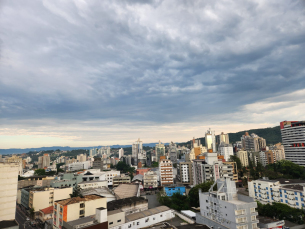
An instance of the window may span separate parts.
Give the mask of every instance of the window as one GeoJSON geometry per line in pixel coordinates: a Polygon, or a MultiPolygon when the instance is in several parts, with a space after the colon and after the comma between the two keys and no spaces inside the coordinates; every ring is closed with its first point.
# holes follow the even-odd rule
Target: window
{"type": "Polygon", "coordinates": [[[80,210],[80,215],[83,215],[84,214],[84,210],[80,210]]]}
{"type": "Polygon", "coordinates": [[[132,225],[131,224],[127,227],[130,228],[131,228],[132,225]]]}
{"type": "Polygon", "coordinates": [[[159,216],[162,217],[162,214],[159,216]]]}
{"type": "Polygon", "coordinates": [[[256,216],[254,215],[255,216],[251,216],[251,221],[255,221],[256,220],[256,216]]]}
{"type": "Polygon", "coordinates": [[[112,225],[113,223],[114,222],[110,222],[109,225],[112,225]]]}
{"type": "Polygon", "coordinates": [[[80,206],[80,208],[84,208],[84,203],[81,203],[80,206]]]}
{"type": "Polygon", "coordinates": [[[152,219],[155,220],[155,218],[152,219]]]}
{"type": "Polygon", "coordinates": [[[117,220],[117,222],[121,222],[121,218],[120,220],[117,220]]]}
{"type": "Polygon", "coordinates": [[[140,225],[140,222],[137,222],[137,225],[140,225]]]}

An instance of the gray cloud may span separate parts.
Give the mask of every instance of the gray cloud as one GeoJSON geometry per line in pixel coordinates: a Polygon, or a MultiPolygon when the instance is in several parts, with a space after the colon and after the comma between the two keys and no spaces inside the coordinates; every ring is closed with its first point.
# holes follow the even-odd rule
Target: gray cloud
{"type": "MultiPolygon", "coordinates": [[[[236,111],[245,112],[245,106],[263,101],[303,89],[305,84],[304,70],[305,26],[304,5],[302,1],[218,1],[214,2],[192,1],[75,1],[70,2],[54,1],[35,1],[24,3],[20,1],[2,1],[0,8],[0,48],[1,52],[0,73],[0,128],[11,128],[11,123],[27,121],[27,128],[43,125],[37,120],[54,120],[46,125],[56,123],[63,125],[68,122],[98,122],[133,123],[138,126],[157,125],[171,125],[175,123],[190,123],[210,120],[210,122],[233,121],[231,117],[236,111]]],[[[276,125],[280,120],[269,121],[265,121],[276,125]]],[[[251,124],[257,122],[252,116],[251,124]]]]}

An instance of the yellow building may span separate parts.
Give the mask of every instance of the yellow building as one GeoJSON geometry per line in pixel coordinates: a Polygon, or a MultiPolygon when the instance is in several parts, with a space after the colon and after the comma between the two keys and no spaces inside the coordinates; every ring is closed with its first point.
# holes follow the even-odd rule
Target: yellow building
{"type": "Polygon", "coordinates": [[[63,224],[63,222],[67,222],[78,219],[84,217],[90,216],[96,214],[96,209],[99,208],[107,208],[107,198],[96,195],[86,195],[88,196],[80,197],[75,197],[57,201],[54,204],[53,219],[53,228],[57,229],[62,228],[63,224]]]}
{"type": "Polygon", "coordinates": [[[17,194],[18,172],[19,164],[17,163],[6,163],[0,162],[0,207],[1,205],[0,212],[0,221],[3,220],[15,220],[16,204],[17,194]]]}
{"type": "Polygon", "coordinates": [[[236,155],[237,155],[237,156],[240,160],[243,167],[245,167],[249,166],[248,158],[248,154],[247,151],[245,151],[241,150],[243,151],[238,151],[236,155]]]}
{"type": "Polygon", "coordinates": [[[29,192],[29,208],[34,208],[35,213],[38,214],[40,209],[43,209],[53,205],[55,201],[56,201],[69,198],[71,196],[69,195],[73,193],[73,187],[61,188],[43,188],[39,189],[35,189],[29,192]]]}

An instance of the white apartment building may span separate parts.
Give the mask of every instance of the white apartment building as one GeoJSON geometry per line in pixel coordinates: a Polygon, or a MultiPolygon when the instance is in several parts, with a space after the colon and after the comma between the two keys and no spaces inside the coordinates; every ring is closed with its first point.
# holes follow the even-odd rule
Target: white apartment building
{"type": "Polygon", "coordinates": [[[248,167],[249,165],[248,156],[248,152],[243,150],[241,150],[237,152],[236,155],[240,160],[243,167],[248,167]]]}
{"type": "Polygon", "coordinates": [[[158,162],[160,157],[161,156],[165,156],[165,148],[164,143],[163,145],[159,139],[159,143],[157,145],[156,143],[155,150],[156,160],[154,160],[158,162]]]}
{"type": "Polygon", "coordinates": [[[124,157],[124,149],[122,147],[119,151],[119,160],[123,155],[124,157]]]}
{"type": "Polygon", "coordinates": [[[75,162],[67,165],[68,169],[68,171],[75,171],[80,170],[89,169],[90,165],[90,161],[86,161],[82,162],[75,162]]]}
{"type": "Polygon", "coordinates": [[[205,145],[207,149],[207,150],[212,149],[214,153],[215,151],[216,153],[216,146],[215,131],[212,131],[210,128],[205,134],[205,145]]]}
{"type": "Polygon", "coordinates": [[[221,178],[223,179],[218,179],[210,189],[209,192],[204,193],[199,190],[200,212],[196,214],[196,223],[207,225],[208,227],[212,228],[229,229],[227,228],[242,229],[258,229],[257,225],[259,221],[257,219],[258,212],[256,211],[257,203],[250,197],[242,195],[237,194],[235,182],[228,178],[221,178]],[[216,184],[217,182],[217,191],[212,191],[216,184]]]}
{"type": "Polygon", "coordinates": [[[285,150],[285,154],[286,160],[292,161],[292,162],[302,166],[305,166],[305,121],[284,121],[280,123],[280,125],[282,138],[282,142],[285,150]]]}
{"type": "Polygon", "coordinates": [[[219,149],[219,154],[224,156],[224,158],[227,162],[228,161],[230,160],[230,156],[233,156],[234,155],[233,150],[233,146],[231,144],[227,144],[223,142],[221,143],[220,143],[219,147],[218,151],[219,149]]]}
{"type": "Polygon", "coordinates": [[[84,181],[78,184],[78,185],[81,189],[85,189],[96,188],[108,187],[108,181],[106,180],[94,180],[90,181],[84,181]]]}
{"type": "Polygon", "coordinates": [[[93,148],[89,150],[89,154],[92,158],[92,156],[96,156],[98,151],[98,149],[97,148],[93,148]]]}
{"type": "Polygon", "coordinates": [[[140,161],[142,165],[146,164],[146,151],[143,150],[143,144],[141,140],[139,138],[137,141],[132,144],[132,156],[134,159],[134,165],[136,165],[137,166],[140,161]]]}
{"type": "Polygon", "coordinates": [[[0,162],[0,194],[1,192],[0,199],[0,221],[5,220],[14,220],[15,218],[16,206],[17,192],[18,180],[18,175],[19,163],[10,163],[0,162]]]}
{"type": "Polygon", "coordinates": [[[193,185],[193,166],[192,162],[181,162],[177,164],[177,178],[181,183],[186,184],[193,185]]]}
{"type": "Polygon", "coordinates": [[[159,163],[160,179],[161,186],[165,185],[169,185],[174,183],[173,180],[173,166],[172,162],[168,159],[161,159],[159,163]]]}
{"type": "Polygon", "coordinates": [[[281,179],[271,180],[266,180],[260,179],[249,182],[248,181],[249,196],[254,198],[255,200],[259,201],[264,204],[269,203],[276,202],[286,204],[291,207],[300,209],[305,207],[304,203],[305,197],[305,180],[290,180],[282,178],[281,179]]]}

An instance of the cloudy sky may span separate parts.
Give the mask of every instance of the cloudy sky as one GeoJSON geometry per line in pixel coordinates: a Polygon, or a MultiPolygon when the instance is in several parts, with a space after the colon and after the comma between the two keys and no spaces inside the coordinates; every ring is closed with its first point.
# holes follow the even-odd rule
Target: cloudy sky
{"type": "Polygon", "coordinates": [[[86,1],[82,0],[60,1],[53,0],[45,1],[0,0],[0,148],[17,148],[51,146],[82,146],[130,144],[139,137],[146,143],[161,141],[186,141],[194,137],[202,137],[209,126],[217,132],[234,132],[251,128],[272,127],[284,120],[305,120],[305,1],[273,0],[247,1],[243,0],[195,1],[179,0],[86,1]]]}

